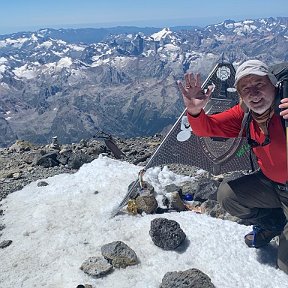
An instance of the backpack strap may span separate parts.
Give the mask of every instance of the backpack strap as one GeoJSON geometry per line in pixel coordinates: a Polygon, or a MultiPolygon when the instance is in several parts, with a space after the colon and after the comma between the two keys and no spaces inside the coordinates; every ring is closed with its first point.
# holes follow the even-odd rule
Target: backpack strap
{"type": "MultiPolygon", "coordinates": [[[[247,125],[247,121],[249,117],[249,115],[251,115],[250,109],[248,110],[244,113],[244,114],[241,125],[241,127],[240,131],[238,135],[239,138],[243,137],[243,133],[244,129],[248,128],[246,127],[247,125]]],[[[251,118],[250,121],[251,123],[251,118]]]]}
{"type": "Polygon", "coordinates": [[[250,142],[251,140],[250,128],[250,124],[252,120],[252,115],[250,110],[249,110],[246,122],[244,128],[245,126],[246,136],[247,142],[250,148],[249,151],[249,158],[252,172],[256,171],[255,170],[255,168],[253,160],[252,151],[253,153],[252,147],[250,142]]]}
{"type": "MultiPolygon", "coordinates": [[[[250,132],[250,124],[252,120],[252,115],[250,109],[245,112],[242,120],[241,127],[240,131],[238,135],[239,138],[243,137],[243,133],[245,129],[247,142],[249,145],[250,132]]],[[[252,156],[252,148],[250,144],[249,147],[249,157],[251,169],[253,171],[255,171],[255,168],[252,156]]]]}

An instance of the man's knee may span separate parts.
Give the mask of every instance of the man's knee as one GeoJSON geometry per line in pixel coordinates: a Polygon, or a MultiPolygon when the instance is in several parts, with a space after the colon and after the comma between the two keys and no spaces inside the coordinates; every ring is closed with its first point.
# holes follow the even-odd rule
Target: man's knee
{"type": "Polygon", "coordinates": [[[224,183],[222,182],[219,187],[217,193],[217,199],[221,206],[228,212],[233,216],[236,216],[242,219],[249,219],[257,217],[259,213],[259,209],[254,207],[249,207],[249,205],[251,206],[249,202],[249,198],[241,197],[240,198],[238,194],[236,194],[229,184],[230,183],[224,183]],[[238,200],[241,198],[242,200],[243,201],[238,200]]]}
{"type": "Polygon", "coordinates": [[[223,208],[227,210],[226,208],[229,206],[230,201],[234,199],[235,197],[235,195],[233,191],[230,186],[226,183],[224,183],[222,182],[219,187],[217,193],[217,200],[223,208]]]}
{"type": "Polygon", "coordinates": [[[288,266],[287,262],[286,264],[280,259],[279,258],[277,263],[279,268],[283,271],[288,274],[288,266]]]}

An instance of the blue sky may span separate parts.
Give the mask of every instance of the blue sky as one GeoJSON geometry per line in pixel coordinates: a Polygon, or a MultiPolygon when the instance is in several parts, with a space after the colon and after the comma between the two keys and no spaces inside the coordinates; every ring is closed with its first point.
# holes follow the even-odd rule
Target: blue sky
{"type": "Polygon", "coordinates": [[[288,16],[288,0],[204,0],[143,0],[139,1],[135,0],[47,0],[2,0],[0,15],[0,34],[44,28],[50,28],[104,27],[119,26],[126,25],[162,27],[166,26],[189,25],[197,25],[202,26],[217,23],[227,19],[237,20],[266,17],[288,16]]]}

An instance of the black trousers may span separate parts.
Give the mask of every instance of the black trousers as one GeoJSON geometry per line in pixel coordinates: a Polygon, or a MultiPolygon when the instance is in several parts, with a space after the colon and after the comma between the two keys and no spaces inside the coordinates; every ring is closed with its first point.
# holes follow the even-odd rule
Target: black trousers
{"type": "Polygon", "coordinates": [[[282,231],[279,239],[278,258],[278,267],[288,274],[288,202],[288,192],[283,184],[282,186],[266,178],[260,170],[255,173],[241,177],[237,179],[223,183],[219,186],[217,196],[218,200],[224,209],[232,215],[243,219],[247,219],[252,224],[258,225],[264,229],[271,231],[282,231]]]}

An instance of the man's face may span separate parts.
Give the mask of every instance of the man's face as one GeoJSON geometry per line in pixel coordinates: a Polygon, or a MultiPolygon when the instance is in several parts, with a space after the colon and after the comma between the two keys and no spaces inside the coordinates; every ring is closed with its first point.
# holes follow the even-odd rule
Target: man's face
{"type": "Polygon", "coordinates": [[[275,96],[276,89],[271,82],[268,76],[248,75],[239,80],[237,86],[237,90],[246,106],[258,114],[264,113],[272,104],[274,100],[275,96]]]}

